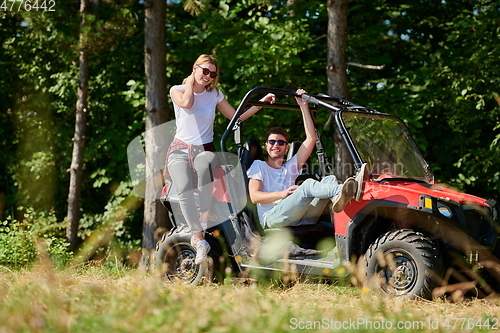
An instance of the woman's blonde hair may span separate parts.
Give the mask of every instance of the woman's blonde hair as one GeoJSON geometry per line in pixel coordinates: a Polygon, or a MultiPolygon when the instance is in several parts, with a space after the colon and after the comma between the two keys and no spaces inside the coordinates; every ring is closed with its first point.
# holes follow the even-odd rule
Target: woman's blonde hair
{"type": "MultiPolygon", "coordinates": [[[[207,63],[215,65],[217,74],[219,74],[219,68],[217,61],[213,56],[205,54],[203,54],[198,57],[193,66],[193,67],[197,67],[197,65],[201,65],[207,63]]],[[[206,85],[206,90],[210,92],[211,91],[217,88],[217,85],[219,81],[219,75],[217,77],[213,79],[211,83],[207,86],[206,85]]],[[[185,84],[187,78],[185,78],[181,84],[185,84]]]]}

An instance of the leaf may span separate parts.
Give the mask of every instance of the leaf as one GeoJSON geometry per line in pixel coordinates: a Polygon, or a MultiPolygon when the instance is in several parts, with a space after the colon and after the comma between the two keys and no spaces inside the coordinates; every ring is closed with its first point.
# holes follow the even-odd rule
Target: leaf
{"type": "Polygon", "coordinates": [[[270,21],[269,18],[265,17],[259,17],[258,22],[260,25],[264,25],[264,26],[269,24],[270,21]]]}

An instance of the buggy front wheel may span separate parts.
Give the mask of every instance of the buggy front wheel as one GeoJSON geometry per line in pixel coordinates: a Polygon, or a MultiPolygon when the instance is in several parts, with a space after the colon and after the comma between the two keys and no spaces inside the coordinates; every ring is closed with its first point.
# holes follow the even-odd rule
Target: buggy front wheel
{"type": "Polygon", "coordinates": [[[443,268],[442,262],[438,250],[430,240],[422,234],[408,229],[402,229],[388,232],[379,237],[370,246],[365,255],[366,277],[371,286],[380,290],[384,295],[408,297],[412,299],[418,297],[430,299],[432,295],[432,291],[439,283],[443,268]]]}

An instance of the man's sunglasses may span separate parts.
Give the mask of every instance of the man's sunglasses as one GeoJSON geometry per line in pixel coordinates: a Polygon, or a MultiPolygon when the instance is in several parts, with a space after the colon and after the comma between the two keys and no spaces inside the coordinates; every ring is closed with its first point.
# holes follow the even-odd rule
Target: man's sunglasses
{"type": "Polygon", "coordinates": [[[276,142],[279,146],[283,146],[288,143],[287,142],[283,140],[267,140],[267,144],[268,142],[273,147],[276,142]]]}
{"type": "Polygon", "coordinates": [[[214,71],[211,71],[207,68],[205,68],[199,65],[197,65],[198,67],[202,69],[203,75],[209,75],[209,73],[211,78],[216,78],[218,75],[218,73],[214,71]]]}

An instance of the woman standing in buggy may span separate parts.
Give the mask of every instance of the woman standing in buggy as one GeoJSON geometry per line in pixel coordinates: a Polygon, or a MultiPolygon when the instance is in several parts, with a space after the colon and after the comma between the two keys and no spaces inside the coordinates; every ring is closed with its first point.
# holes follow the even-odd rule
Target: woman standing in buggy
{"type": "MultiPolygon", "coordinates": [[[[220,165],[217,157],[214,153],[215,149],[213,142],[213,127],[216,108],[227,118],[231,119],[235,113],[235,109],[229,104],[224,95],[217,87],[219,79],[219,67],[215,58],[211,55],[201,54],[193,65],[191,74],[183,81],[182,85],[175,85],[170,90],[170,94],[174,107],[176,122],[176,133],[167,153],[166,166],[169,175],[173,180],[174,188],[178,193],[181,211],[192,233],[191,244],[196,250],[195,264],[200,264],[205,260],[210,249],[210,245],[204,238],[204,231],[207,227],[212,200],[213,180],[213,170],[220,165]],[[199,193],[199,210],[193,209],[196,205],[193,195],[193,183],[197,185],[199,193]]],[[[252,106],[241,116],[241,120],[245,120],[262,108],[258,106],[252,106]]],[[[269,94],[260,100],[272,104],[275,100],[274,94],[269,94]]]]}

